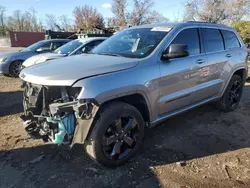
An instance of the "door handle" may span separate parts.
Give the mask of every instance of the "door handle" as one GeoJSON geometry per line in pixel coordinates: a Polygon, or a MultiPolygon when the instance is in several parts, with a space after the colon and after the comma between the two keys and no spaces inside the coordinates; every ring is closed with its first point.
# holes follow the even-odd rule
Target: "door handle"
{"type": "Polygon", "coordinates": [[[203,59],[199,59],[195,62],[198,64],[206,63],[205,62],[205,60],[203,59]]]}
{"type": "Polygon", "coordinates": [[[232,57],[231,54],[226,54],[227,59],[228,58],[232,57]]]}

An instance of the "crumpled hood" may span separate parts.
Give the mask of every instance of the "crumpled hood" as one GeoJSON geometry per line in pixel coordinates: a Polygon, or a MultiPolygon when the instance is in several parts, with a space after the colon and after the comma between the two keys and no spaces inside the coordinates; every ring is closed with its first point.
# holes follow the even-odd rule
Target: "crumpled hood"
{"type": "Polygon", "coordinates": [[[101,55],[86,54],[82,55],[71,56],[67,57],[49,61],[26,68],[20,72],[20,78],[25,81],[40,85],[69,86],[73,85],[77,80],[88,77],[118,71],[128,69],[138,65],[138,59],[134,59],[130,58],[109,56],[101,55]]]}
{"type": "Polygon", "coordinates": [[[33,56],[29,58],[22,64],[24,67],[28,67],[33,65],[41,63],[45,61],[58,58],[66,56],[65,55],[65,54],[49,53],[44,53],[46,54],[41,54],[33,56]]]}

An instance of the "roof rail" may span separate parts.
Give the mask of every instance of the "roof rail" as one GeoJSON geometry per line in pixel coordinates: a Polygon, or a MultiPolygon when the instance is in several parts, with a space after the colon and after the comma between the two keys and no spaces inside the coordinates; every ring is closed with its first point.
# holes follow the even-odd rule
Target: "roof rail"
{"type": "Polygon", "coordinates": [[[202,21],[188,21],[185,23],[207,23],[214,24],[216,23],[202,21]]]}

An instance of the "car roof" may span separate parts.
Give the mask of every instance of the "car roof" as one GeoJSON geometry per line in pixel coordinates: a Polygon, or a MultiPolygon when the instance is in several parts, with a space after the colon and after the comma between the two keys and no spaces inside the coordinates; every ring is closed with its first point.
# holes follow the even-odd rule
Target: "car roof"
{"type": "Polygon", "coordinates": [[[172,28],[176,27],[180,27],[195,26],[200,27],[198,26],[209,27],[215,27],[221,29],[232,29],[232,28],[222,24],[218,24],[206,22],[190,21],[186,21],[188,22],[170,22],[154,24],[149,24],[143,25],[132,27],[133,28],[146,28],[163,27],[172,28]]]}
{"type": "Polygon", "coordinates": [[[75,39],[81,42],[88,42],[96,40],[104,40],[108,38],[109,37],[86,37],[88,38],[75,39]]]}
{"type": "Polygon", "coordinates": [[[49,39],[45,40],[40,40],[43,42],[68,42],[72,40],[70,39],[49,39]]]}

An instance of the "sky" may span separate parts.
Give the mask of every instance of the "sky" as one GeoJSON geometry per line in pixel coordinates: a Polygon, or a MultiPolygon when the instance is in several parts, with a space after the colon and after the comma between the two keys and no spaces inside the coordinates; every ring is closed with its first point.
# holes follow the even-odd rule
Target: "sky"
{"type": "MultiPolygon", "coordinates": [[[[104,16],[104,18],[112,17],[111,6],[112,0],[0,0],[0,5],[5,6],[7,10],[7,15],[11,15],[13,11],[19,9],[22,11],[30,10],[29,9],[34,7],[37,12],[38,17],[43,19],[46,14],[53,14],[57,16],[63,15],[65,14],[72,18],[72,14],[74,7],[87,4],[97,8],[100,13],[104,16]]],[[[166,17],[173,21],[177,21],[182,18],[183,14],[183,4],[184,0],[153,0],[155,3],[153,9],[154,9],[162,14],[166,17]]],[[[132,0],[127,0],[127,9],[130,10],[133,8],[132,0]]]]}

